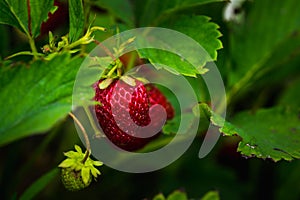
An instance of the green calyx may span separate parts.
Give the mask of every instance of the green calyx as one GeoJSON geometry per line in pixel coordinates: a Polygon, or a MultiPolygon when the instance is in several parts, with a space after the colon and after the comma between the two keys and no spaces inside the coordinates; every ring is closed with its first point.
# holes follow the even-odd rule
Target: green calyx
{"type": "Polygon", "coordinates": [[[60,163],[58,167],[62,168],[62,178],[63,182],[67,189],[72,190],[78,190],[88,186],[90,183],[92,179],[92,177],[97,178],[97,176],[101,174],[99,170],[95,167],[103,165],[103,163],[99,161],[95,161],[91,159],[88,152],[83,153],[81,149],[78,145],[75,145],[75,150],[77,151],[69,151],[63,154],[67,157],[64,161],[60,163]]]}

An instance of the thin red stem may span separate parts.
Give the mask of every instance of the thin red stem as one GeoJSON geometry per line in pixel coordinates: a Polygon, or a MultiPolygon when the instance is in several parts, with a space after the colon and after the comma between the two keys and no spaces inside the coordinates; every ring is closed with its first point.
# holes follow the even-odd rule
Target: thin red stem
{"type": "Polygon", "coordinates": [[[30,4],[30,0],[27,0],[27,4],[28,18],[28,28],[30,36],[32,36],[31,23],[31,13],[30,4]]]}
{"type": "Polygon", "coordinates": [[[106,53],[108,55],[115,61],[116,59],[111,51],[100,42],[96,40],[93,41],[102,48],[106,53]]]}

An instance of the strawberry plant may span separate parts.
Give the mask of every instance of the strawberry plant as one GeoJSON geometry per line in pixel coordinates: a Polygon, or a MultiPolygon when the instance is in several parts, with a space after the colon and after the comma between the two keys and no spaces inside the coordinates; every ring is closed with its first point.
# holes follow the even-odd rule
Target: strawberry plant
{"type": "Polygon", "coordinates": [[[100,199],[211,199],[300,199],[299,181],[300,177],[300,106],[299,102],[300,78],[300,13],[298,0],[287,0],[281,3],[269,0],[185,0],[179,1],[163,0],[59,0],[29,1],[0,0],[0,150],[1,160],[0,193],[1,199],[100,199]]]}

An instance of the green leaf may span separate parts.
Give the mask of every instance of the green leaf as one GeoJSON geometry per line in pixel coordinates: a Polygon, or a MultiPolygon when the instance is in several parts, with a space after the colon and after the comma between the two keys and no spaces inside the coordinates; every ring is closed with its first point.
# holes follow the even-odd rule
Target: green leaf
{"type": "Polygon", "coordinates": [[[210,191],[206,193],[201,199],[202,200],[219,200],[220,198],[219,197],[219,193],[216,191],[210,191]]]}
{"type": "Polygon", "coordinates": [[[165,200],[165,198],[163,194],[161,193],[159,194],[158,194],[152,199],[155,200],[165,200]]]}
{"type": "Polygon", "coordinates": [[[199,71],[192,65],[184,60],[179,56],[175,54],[165,51],[157,49],[139,49],[138,51],[141,57],[141,58],[145,58],[147,59],[158,69],[162,68],[161,64],[168,66],[170,68],[164,68],[167,70],[172,73],[186,75],[184,76],[196,77],[196,75],[200,73],[204,74],[208,70],[200,68],[199,67],[199,71]]]}
{"type": "Polygon", "coordinates": [[[77,71],[82,61],[82,58],[76,57],[71,59],[69,54],[64,54],[54,58],[48,62],[39,60],[34,62],[29,66],[19,63],[11,67],[8,62],[3,63],[3,65],[0,69],[0,83],[1,87],[0,98],[0,104],[1,110],[0,119],[1,123],[0,132],[0,146],[21,138],[31,135],[41,133],[46,131],[52,127],[58,121],[64,118],[71,110],[73,85],[77,71]]]}
{"type": "Polygon", "coordinates": [[[41,191],[42,191],[53,178],[58,175],[60,169],[56,168],[54,169],[45,174],[33,183],[30,187],[26,189],[24,193],[21,195],[20,200],[28,200],[32,199],[41,191]]]}
{"type": "Polygon", "coordinates": [[[167,200],[187,200],[188,198],[186,194],[187,193],[182,192],[178,190],[176,190],[167,197],[167,200]]]}
{"type": "Polygon", "coordinates": [[[49,11],[54,12],[55,8],[53,0],[47,0],[43,1],[35,0],[26,1],[22,0],[0,0],[0,23],[5,24],[11,25],[19,29],[24,32],[28,36],[37,37],[40,32],[41,23],[47,19],[49,11]],[[30,10],[30,13],[27,12],[30,10]]]}
{"type": "Polygon", "coordinates": [[[17,0],[0,0],[0,23],[5,24],[7,24],[15,27],[19,29],[29,35],[28,24],[28,18],[27,1],[17,0]]]}
{"type": "Polygon", "coordinates": [[[227,121],[221,116],[217,114],[205,103],[200,103],[199,105],[200,115],[204,116],[209,118],[212,124],[218,127],[220,127],[219,130],[219,132],[227,136],[234,136],[238,134],[241,130],[227,121]]]}
{"type": "MultiPolygon", "coordinates": [[[[300,109],[295,109],[279,107],[274,107],[274,108],[258,110],[256,113],[246,112],[239,113],[233,118],[232,123],[236,125],[239,128],[238,135],[242,137],[242,141],[239,143],[238,150],[244,155],[249,157],[254,156],[265,159],[271,157],[274,161],[278,161],[282,159],[291,160],[294,158],[300,158],[300,117],[299,119],[300,109]]],[[[225,135],[232,135],[230,132],[225,135]]]]}
{"type": "Polygon", "coordinates": [[[69,0],[69,18],[70,22],[69,33],[69,42],[73,42],[77,40],[82,36],[84,29],[84,14],[82,0],[69,0]]]}
{"type": "Polygon", "coordinates": [[[222,36],[222,35],[219,30],[219,26],[216,24],[210,21],[211,19],[209,17],[205,16],[191,16],[181,15],[173,21],[173,23],[162,24],[163,27],[169,28],[180,32],[192,38],[202,46],[207,52],[209,56],[210,57],[202,58],[203,65],[207,62],[211,61],[215,61],[217,58],[217,50],[221,49],[222,48],[222,44],[220,40],[218,38],[222,36]]]}
{"type": "MultiPolygon", "coordinates": [[[[176,19],[173,23],[163,24],[160,26],[167,28],[177,31],[184,34],[188,36],[194,40],[193,44],[189,41],[188,44],[184,42],[180,41],[176,41],[176,36],[174,36],[174,42],[170,48],[173,48],[171,52],[163,50],[155,49],[142,49],[138,50],[141,57],[149,59],[150,61],[155,67],[160,68],[156,63],[165,65],[171,68],[168,70],[176,74],[176,72],[186,76],[196,77],[197,74],[205,74],[208,70],[204,67],[207,62],[216,60],[217,56],[217,50],[222,48],[222,43],[218,38],[222,35],[218,30],[218,25],[214,23],[210,22],[210,18],[203,16],[184,16],[182,15],[176,19]],[[196,48],[193,45],[201,45],[199,52],[193,52],[193,48],[196,48]],[[178,56],[179,51],[185,53],[184,55],[179,55],[178,56]],[[190,62],[197,63],[197,66],[193,66],[190,62]],[[177,54],[174,53],[178,52],[177,54]]],[[[163,41],[157,41],[163,43],[164,45],[163,41]]],[[[169,46],[169,44],[164,44],[169,46]]]]}
{"type": "MultiPolygon", "coordinates": [[[[148,0],[145,5],[143,14],[140,18],[140,26],[152,25],[156,25],[158,24],[154,24],[158,22],[165,17],[169,15],[178,11],[186,9],[191,8],[209,3],[225,1],[226,0],[162,0],[148,0]]],[[[141,8],[136,8],[139,9],[141,8]]]]}
{"type": "Polygon", "coordinates": [[[42,22],[45,22],[48,18],[48,14],[49,12],[54,13],[58,7],[54,6],[54,0],[42,0],[44,1],[36,0],[30,0],[30,17],[31,21],[29,21],[29,23],[31,26],[31,34],[33,37],[34,38],[36,37],[40,34],[40,30],[42,22]]]}
{"type": "Polygon", "coordinates": [[[224,136],[240,136],[243,140],[239,143],[238,150],[239,152],[248,157],[256,156],[256,157],[265,159],[271,157],[274,161],[278,161],[282,159],[291,160],[294,158],[300,158],[300,144],[299,146],[300,139],[299,135],[300,131],[300,117],[299,119],[300,109],[294,109],[290,107],[276,107],[268,109],[263,109],[259,110],[255,113],[247,112],[242,112],[238,114],[232,119],[232,123],[227,122],[224,118],[215,113],[205,104],[200,104],[200,108],[209,113],[212,124],[220,127],[219,130],[224,136]]]}
{"type": "Polygon", "coordinates": [[[109,12],[121,20],[125,22],[130,26],[133,26],[134,24],[134,16],[132,6],[130,1],[128,0],[104,0],[98,1],[100,0],[93,2],[99,7],[107,9],[109,12]]]}
{"type": "MultiPolygon", "coordinates": [[[[299,24],[300,16],[297,7],[298,0],[288,0],[283,4],[274,4],[274,1],[270,0],[261,1],[257,0],[250,3],[249,10],[246,10],[246,18],[244,24],[236,24],[231,27],[230,41],[231,43],[230,48],[231,56],[233,59],[233,73],[230,73],[230,84],[233,85],[243,77],[249,77],[245,82],[256,83],[256,79],[261,77],[268,72],[275,71],[274,67],[279,70],[284,70],[290,66],[286,65],[282,67],[281,63],[294,58],[295,57],[300,54],[298,50],[300,43],[300,28],[299,24]]],[[[246,84],[241,88],[245,89],[246,84]]]]}

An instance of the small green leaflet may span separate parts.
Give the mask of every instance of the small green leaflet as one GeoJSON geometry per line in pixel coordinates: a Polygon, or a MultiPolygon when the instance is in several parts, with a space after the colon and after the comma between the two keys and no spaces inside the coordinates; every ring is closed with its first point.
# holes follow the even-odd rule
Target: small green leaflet
{"type": "Polygon", "coordinates": [[[70,0],[68,1],[69,5],[69,17],[70,21],[69,30],[69,42],[71,43],[77,40],[82,36],[84,29],[84,16],[82,0],[70,0]]]}

